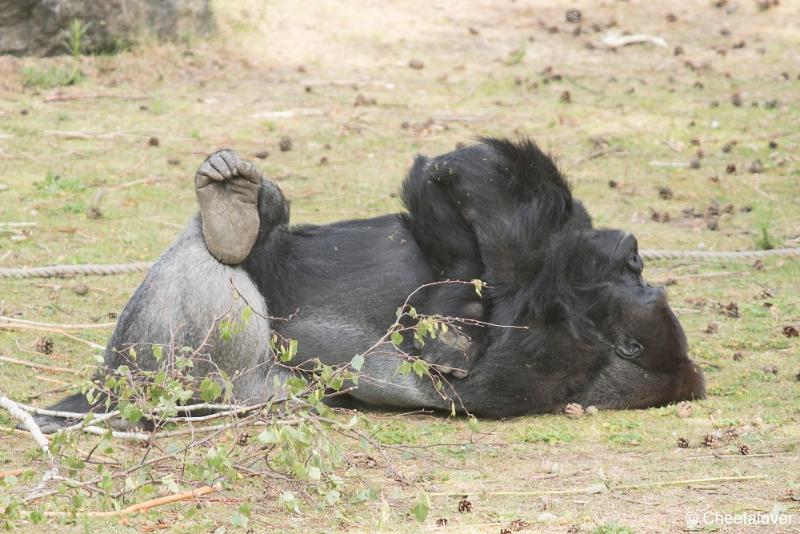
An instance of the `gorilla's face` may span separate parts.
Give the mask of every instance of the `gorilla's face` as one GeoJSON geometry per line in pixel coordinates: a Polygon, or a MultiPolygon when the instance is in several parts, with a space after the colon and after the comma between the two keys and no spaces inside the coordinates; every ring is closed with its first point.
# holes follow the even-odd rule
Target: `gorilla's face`
{"type": "Polygon", "coordinates": [[[688,357],[686,336],[677,318],[670,308],[664,288],[649,286],[642,277],[644,265],[638,253],[638,245],[634,236],[619,231],[601,230],[592,232],[589,238],[590,250],[582,271],[581,300],[586,303],[589,316],[610,349],[608,361],[587,391],[585,402],[611,408],[632,408],[652,406],[703,397],[705,393],[703,373],[688,357]]]}

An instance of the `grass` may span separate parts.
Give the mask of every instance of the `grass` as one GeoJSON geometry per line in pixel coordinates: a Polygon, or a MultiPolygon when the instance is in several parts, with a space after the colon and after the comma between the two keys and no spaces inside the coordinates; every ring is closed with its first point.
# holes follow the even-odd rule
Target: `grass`
{"type": "MultiPolygon", "coordinates": [[[[707,2],[682,2],[668,6],[584,3],[581,36],[564,19],[565,6],[472,6],[451,14],[428,7],[380,9],[361,3],[337,7],[276,2],[263,18],[252,18],[263,6],[218,1],[221,34],[215,39],[136,49],[111,56],[79,58],[80,80],[58,60],[0,58],[0,184],[0,222],[32,222],[34,227],[0,226],[0,266],[144,261],[154,259],[170,244],[195,209],[190,177],[206,154],[219,147],[233,147],[249,158],[266,149],[270,156],[257,162],[292,201],[293,221],[319,223],[398,211],[397,188],[415,152],[439,153],[481,135],[529,135],[555,154],[598,225],[634,231],[642,248],[730,250],[798,245],[799,72],[791,57],[799,35],[787,22],[791,2],[763,12],[745,2],[731,15],[707,2]],[[645,45],[602,51],[592,24],[606,25],[613,17],[621,30],[662,35],[684,54],[645,45]],[[718,230],[710,230],[706,218],[681,215],[688,207],[703,215],[714,201],[734,207],[718,216],[718,230]],[[56,86],[71,95],[112,95],[116,97],[47,101],[56,86]],[[700,169],[651,165],[653,161],[687,163],[703,151],[700,169]],[[353,107],[358,93],[377,99],[375,105],[353,107]],[[291,152],[279,150],[280,138],[289,135],[295,143],[291,152]],[[746,171],[755,158],[764,162],[762,174],[746,171]],[[87,219],[86,208],[99,205],[103,217],[87,219]],[[670,186],[674,198],[661,199],[658,187],[670,186]],[[669,213],[669,222],[654,222],[652,212],[669,213]],[[412,57],[425,63],[421,71],[406,67],[412,57]],[[742,107],[730,101],[735,90],[743,97],[742,107]],[[774,31],[756,36],[754,24],[774,31]],[[294,110],[290,117],[263,114],[294,110]],[[354,89],[352,80],[370,80],[354,89]]],[[[516,518],[529,523],[528,531],[671,532],[686,529],[686,512],[769,511],[780,505],[800,524],[796,468],[800,438],[799,340],[783,335],[784,326],[800,327],[799,264],[791,259],[765,259],[763,271],[744,263],[656,262],[645,267],[649,281],[673,281],[668,293],[689,337],[691,354],[706,372],[709,396],[680,417],[675,406],[571,419],[558,415],[480,422],[475,430],[465,419],[413,414],[370,413],[373,427],[402,483],[384,473],[385,459],[349,443],[353,464],[340,474],[354,492],[333,508],[303,494],[302,487],[279,478],[247,478],[221,489],[200,506],[177,504],[124,520],[78,519],[19,525],[21,531],[86,530],[101,532],[170,529],[177,532],[237,531],[249,504],[249,526],[257,531],[397,531],[498,532],[516,518]],[[502,491],[547,490],[734,475],[766,475],[766,479],[583,495],[532,497],[495,494],[502,491]],[[433,497],[428,519],[420,526],[409,513],[419,490],[469,493],[473,512],[458,513],[458,497],[433,497]],[[738,303],[740,318],[728,317],[722,306],[738,303]],[[543,510],[556,517],[546,524],[537,522],[543,510]],[[299,505],[299,513],[287,513],[287,503],[299,505]],[[447,530],[436,527],[437,519],[448,519],[447,530]],[[358,454],[375,456],[377,468],[358,454]]],[[[112,321],[141,280],[141,275],[45,280],[0,280],[0,310],[29,320],[80,323],[112,321]]],[[[54,335],[55,351],[49,356],[33,352],[35,332],[0,332],[0,353],[47,364],[77,368],[94,360],[81,343],[54,335]]],[[[64,394],[50,391],[68,378],[0,362],[0,390],[16,399],[45,405],[64,394]]],[[[32,459],[33,442],[3,433],[0,437],[0,471],[41,462],[32,459]]],[[[136,458],[136,448],[116,443],[114,456],[124,462],[136,458]]],[[[81,332],[81,337],[104,345],[109,329],[81,332]]],[[[100,509],[101,500],[88,496],[86,509],[100,509]]]]}
{"type": "Polygon", "coordinates": [[[83,74],[77,67],[71,66],[62,67],[54,66],[48,66],[43,68],[27,67],[23,68],[22,72],[23,78],[23,85],[29,88],[46,89],[50,89],[63,86],[69,86],[79,84],[84,78],[83,74]]]}

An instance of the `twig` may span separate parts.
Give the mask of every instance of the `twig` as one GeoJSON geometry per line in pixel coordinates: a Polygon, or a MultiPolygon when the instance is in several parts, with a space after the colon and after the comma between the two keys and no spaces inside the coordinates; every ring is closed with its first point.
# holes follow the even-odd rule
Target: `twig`
{"type": "Polygon", "coordinates": [[[61,329],[57,328],[42,327],[25,324],[20,324],[0,323],[0,330],[28,330],[48,332],[60,335],[87,345],[96,350],[106,350],[103,346],[87,340],[75,336],[61,329]]]}
{"type": "Polygon", "coordinates": [[[9,476],[16,476],[21,474],[25,472],[25,468],[19,468],[17,469],[13,469],[5,471],[0,471],[0,478],[3,478],[9,476]]]}
{"type": "Polygon", "coordinates": [[[756,192],[757,192],[766,198],[773,201],[776,199],[773,196],[767,193],[760,188],[760,179],[757,175],[754,181],[753,186],[756,192]]]}
{"type": "Polygon", "coordinates": [[[55,328],[63,330],[97,329],[112,327],[116,325],[115,322],[88,324],[62,324],[38,322],[20,319],[4,316],[0,316],[0,322],[16,323],[42,327],[45,328],[55,328]]]}
{"type": "Polygon", "coordinates": [[[395,83],[386,81],[376,80],[301,80],[300,84],[307,87],[326,86],[352,87],[355,86],[370,86],[383,87],[387,89],[395,89],[395,83]]]}
{"type": "Polygon", "coordinates": [[[270,402],[266,402],[248,406],[241,406],[234,408],[202,416],[185,416],[171,417],[164,420],[166,422],[172,423],[173,422],[200,422],[223,417],[238,415],[258,410],[272,403],[270,402]]]}
{"type": "Polygon", "coordinates": [[[26,366],[32,368],[54,372],[58,372],[74,374],[79,374],[79,370],[72,369],[29,362],[6,356],[0,355],[0,361],[26,366]]]}
{"type": "Polygon", "coordinates": [[[678,161],[667,161],[651,160],[649,163],[650,166],[659,167],[685,168],[690,168],[690,162],[678,161]]]}
{"type": "MultiPolygon", "coordinates": [[[[696,479],[684,479],[615,486],[607,488],[610,491],[615,491],[665,486],[688,485],[702,483],[740,481],[766,479],[767,475],[754,475],[748,476],[717,477],[696,479]]],[[[526,496],[559,495],[577,494],[586,493],[588,488],[583,487],[558,490],[518,491],[480,491],[442,492],[430,493],[431,496],[452,496],[475,495],[506,496],[526,496]]]]}
{"type": "MultiPolygon", "coordinates": [[[[111,431],[111,437],[119,439],[135,441],[148,441],[169,438],[206,432],[218,431],[241,426],[251,426],[261,424],[255,421],[249,423],[245,423],[240,421],[233,421],[235,422],[199,427],[193,427],[180,430],[168,431],[150,434],[142,432],[111,431]]],[[[96,426],[91,425],[80,428],[83,432],[98,435],[106,435],[108,431],[106,429],[96,426]]]]}
{"type": "Polygon", "coordinates": [[[9,227],[13,228],[24,227],[31,227],[39,225],[37,222],[0,222],[0,227],[9,227]]]}
{"type": "Polygon", "coordinates": [[[140,134],[134,134],[125,130],[103,133],[96,133],[77,131],[67,131],[45,130],[43,134],[52,136],[61,137],[69,139],[112,139],[118,137],[127,137],[146,138],[150,136],[140,134]]]}
{"type": "Polygon", "coordinates": [[[14,401],[5,396],[0,394],[0,407],[4,408],[9,414],[20,422],[28,431],[30,435],[40,448],[52,462],[52,457],[49,450],[49,442],[46,436],[42,433],[40,428],[30,414],[24,410],[14,401]]]}
{"type": "Polygon", "coordinates": [[[48,391],[49,394],[58,390],[62,390],[72,385],[72,384],[64,381],[45,376],[41,375],[36,375],[34,378],[37,380],[58,385],[59,387],[53,389],[48,391]]]}
{"type": "Polygon", "coordinates": [[[616,153],[620,153],[624,152],[622,148],[615,147],[596,151],[591,153],[586,156],[574,160],[574,164],[579,164],[588,161],[602,157],[606,155],[616,153]]]}
{"type": "MultiPolygon", "coordinates": [[[[215,490],[210,486],[205,486],[192,490],[138,503],[122,509],[114,511],[91,511],[84,514],[89,517],[110,517],[134,514],[140,512],[146,511],[152,508],[186,500],[190,500],[213,492],[215,490]]],[[[53,512],[49,511],[44,513],[46,516],[57,517],[67,515],[69,512],[53,512]]]]}
{"type": "Polygon", "coordinates": [[[668,481],[643,483],[618,486],[609,489],[613,491],[617,490],[638,489],[642,488],[666,486],[683,485],[717,482],[740,481],[766,479],[768,475],[752,475],[750,476],[741,476],[717,477],[694,479],[684,479],[668,481]]]}
{"type": "Polygon", "coordinates": [[[146,184],[150,184],[168,181],[170,178],[159,176],[151,176],[149,177],[135,180],[108,187],[105,191],[112,191],[129,188],[137,185],[146,184]]]}
{"type": "Polygon", "coordinates": [[[610,48],[614,48],[621,47],[633,44],[650,43],[660,47],[667,48],[668,46],[667,42],[661,37],[644,34],[622,35],[618,32],[609,32],[601,38],[601,43],[610,48]]]}
{"type": "Polygon", "coordinates": [[[48,95],[43,98],[43,102],[57,102],[73,100],[100,99],[113,99],[136,100],[145,100],[151,98],[145,95],[126,95],[104,94],[93,93],[87,94],[67,94],[61,91],[57,91],[56,93],[48,95]]]}

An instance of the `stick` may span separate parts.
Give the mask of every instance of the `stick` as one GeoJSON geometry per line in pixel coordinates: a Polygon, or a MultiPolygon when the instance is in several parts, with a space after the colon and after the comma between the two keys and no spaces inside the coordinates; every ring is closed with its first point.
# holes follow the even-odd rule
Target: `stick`
{"type": "Polygon", "coordinates": [[[42,433],[40,428],[30,414],[22,409],[18,404],[4,395],[0,395],[0,407],[4,408],[10,415],[19,421],[28,431],[32,438],[51,461],[53,460],[49,450],[49,442],[46,436],[42,433]]]}
{"type": "MultiPolygon", "coordinates": [[[[34,378],[37,380],[49,383],[56,384],[60,386],[71,386],[72,384],[64,381],[48,377],[41,375],[36,375],[34,378]]],[[[65,388],[59,387],[58,390],[64,389],[65,388]]]]}
{"type": "Polygon", "coordinates": [[[43,97],[43,102],[56,102],[73,100],[96,99],[110,99],[115,98],[129,100],[145,100],[151,98],[145,95],[126,95],[104,94],[98,94],[94,93],[88,94],[77,94],[73,95],[67,94],[63,92],[59,91],[53,94],[43,97]]]}
{"type": "Polygon", "coordinates": [[[22,468],[17,468],[19,469],[13,469],[5,471],[0,471],[0,478],[3,478],[9,476],[16,476],[23,473],[26,470],[22,468]]]}
{"type": "MultiPolygon", "coordinates": [[[[140,512],[146,511],[152,508],[186,500],[190,500],[213,492],[215,490],[210,486],[205,486],[192,490],[163,497],[146,501],[141,503],[135,504],[117,511],[91,511],[85,514],[89,517],[110,517],[134,514],[140,512]]],[[[51,512],[45,512],[45,516],[63,516],[68,514],[68,512],[51,512]]]]}
{"type": "Polygon", "coordinates": [[[46,323],[19,319],[0,315],[0,321],[36,326],[47,328],[55,328],[63,330],[95,329],[111,327],[115,326],[116,322],[89,324],[66,324],[46,323]]]}
{"type": "Polygon", "coordinates": [[[695,479],[686,479],[669,481],[644,483],[618,486],[611,488],[612,491],[617,490],[635,489],[652,487],[696,484],[703,483],[752,480],[766,479],[767,475],[753,475],[749,476],[740,476],[718,477],[695,479]]]}
{"type": "Polygon", "coordinates": [[[78,370],[54,366],[51,366],[29,362],[6,356],[0,355],[0,361],[26,366],[32,368],[54,372],[58,372],[74,374],[79,374],[78,370]]]}
{"type": "Polygon", "coordinates": [[[133,187],[137,185],[144,184],[149,184],[167,181],[170,180],[166,177],[156,176],[153,176],[145,178],[126,182],[117,185],[111,186],[106,189],[109,191],[114,191],[128,188],[133,187]]]}
{"type": "Polygon", "coordinates": [[[31,227],[39,225],[37,222],[0,222],[0,226],[5,227],[17,228],[18,227],[31,227]]]}
{"type": "Polygon", "coordinates": [[[617,32],[609,32],[602,37],[601,42],[609,48],[614,48],[621,47],[633,44],[648,43],[665,48],[669,47],[667,43],[662,37],[644,34],[622,35],[617,32]]]}
{"type": "Polygon", "coordinates": [[[56,328],[41,327],[25,324],[7,324],[0,323],[0,330],[28,330],[48,332],[60,335],[85,344],[96,350],[106,350],[103,346],[90,341],[80,338],[60,329],[56,328]]]}
{"type": "MultiPolygon", "coordinates": [[[[625,485],[609,487],[609,491],[614,491],[645,488],[662,486],[685,485],[701,483],[740,481],[766,479],[767,475],[754,475],[750,476],[742,476],[720,477],[696,479],[686,479],[625,485]]],[[[484,491],[472,492],[468,491],[456,492],[444,492],[430,493],[431,496],[452,496],[475,495],[506,496],[530,496],[553,495],[582,494],[587,492],[587,488],[571,488],[562,490],[520,491],[484,491]]]]}
{"type": "Polygon", "coordinates": [[[674,161],[665,161],[653,160],[649,162],[649,166],[660,167],[687,168],[691,167],[690,166],[690,162],[674,161]]]}
{"type": "Polygon", "coordinates": [[[112,139],[118,137],[129,137],[146,138],[149,136],[138,134],[134,134],[124,130],[104,133],[96,133],[77,131],[67,131],[45,130],[43,135],[47,135],[72,139],[112,139]]]}

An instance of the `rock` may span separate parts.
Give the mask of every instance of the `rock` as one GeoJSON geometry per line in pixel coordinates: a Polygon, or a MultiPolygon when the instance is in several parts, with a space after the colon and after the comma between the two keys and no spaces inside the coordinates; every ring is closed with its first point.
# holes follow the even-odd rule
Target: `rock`
{"type": "Polygon", "coordinates": [[[101,2],[94,0],[0,0],[0,54],[49,56],[70,53],[65,43],[69,34],[69,27],[73,20],[78,20],[84,27],[83,52],[115,51],[122,44],[135,44],[141,37],[154,37],[160,40],[175,40],[188,34],[207,34],[214,29],[214,20],[209,0],[105,0],[101,2]]]}
{"type": "Polygon", "coordinates": [[[89,291],[89,287],[85,284],[84,283],[80,283],[72,288],[75,294],[79,296],[83,296],[87,295],[89,291]]]}
{"type": "Polygon", "coordinates": [[[747,170],[751,173],[761,173],[765,170],[764,169],[762,162],[759,159],[753,160],[747,170]]]}

